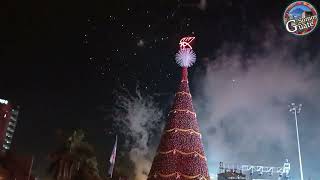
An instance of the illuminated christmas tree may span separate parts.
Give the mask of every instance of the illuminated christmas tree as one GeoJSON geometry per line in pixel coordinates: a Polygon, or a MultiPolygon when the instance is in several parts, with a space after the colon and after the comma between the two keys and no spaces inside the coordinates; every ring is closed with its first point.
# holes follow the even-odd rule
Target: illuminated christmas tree
{"type": "Polygon", "coordinates": [[[176,93],[174,102],[170,111],[168,114],[168,120],[166,126],[162,135],[161,140],[148,177],[149,180],[159,179],[163,180],[182,179],[199,179],[206,180],[210,179],[205,155],[195,111],[194,110],[192,102],[192,97],[189,89],[188,72],[187,68],[191,66],[195,61],[196,57],[190,44],[195,37],[187,37],[180,40],[180,49],[176,56],[176,61],[182,68],[182,76],[180,84],[176,93]]]}

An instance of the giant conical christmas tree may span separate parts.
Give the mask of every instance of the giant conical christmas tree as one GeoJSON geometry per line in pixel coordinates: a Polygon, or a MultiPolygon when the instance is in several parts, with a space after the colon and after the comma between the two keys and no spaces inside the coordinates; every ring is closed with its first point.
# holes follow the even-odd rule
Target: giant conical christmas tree
{"type": "Polygon", "coordinates": [[[176,58],[177,63],[182,67],[182,75],[180,84],[176,93],[174,102],[170,111],[168,114],[168,118],[166,126],[162,135],[161,140],[148,177],[149,180],[171,180],[175,179],[188,180],[192,179],[195,180],[208,180],[210,179],[205,155],[195,111],[194,110],[192,102],[192,97],[189,89],[188,72],[187,68],[191,66],[195,61],[196,56],[189,43],[195,38],[193,37],[182,38],[180,42],[180,51],[177,53],[176,58]]]}

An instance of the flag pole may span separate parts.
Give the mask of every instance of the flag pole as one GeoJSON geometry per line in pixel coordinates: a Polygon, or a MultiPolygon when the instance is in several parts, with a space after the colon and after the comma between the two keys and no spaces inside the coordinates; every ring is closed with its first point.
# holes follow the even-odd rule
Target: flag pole
{"type": "Polygon", "coordinates": [[[109,160],[110,166],[109,164],[109,169],[108,173],[110,176],[111,179],[113,175],[114,164],[115,166],[116,155],[117,147],[117,143],[118,139],[116,134],[115,142],[112,153],[109,160]]]}

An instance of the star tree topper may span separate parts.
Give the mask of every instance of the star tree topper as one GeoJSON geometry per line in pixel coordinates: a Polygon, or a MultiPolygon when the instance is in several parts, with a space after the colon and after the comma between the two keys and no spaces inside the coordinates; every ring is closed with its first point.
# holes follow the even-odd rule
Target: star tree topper
{"type": "Polygon", "coordinates": [[[196,60],[196,55],[192,49],[191,42],[196,38],[194,37],[184,37],[179,41],[180,49],[176,55],[175,58],[178,65],[185,68],[191,67],[195,62],[196,60]]]}

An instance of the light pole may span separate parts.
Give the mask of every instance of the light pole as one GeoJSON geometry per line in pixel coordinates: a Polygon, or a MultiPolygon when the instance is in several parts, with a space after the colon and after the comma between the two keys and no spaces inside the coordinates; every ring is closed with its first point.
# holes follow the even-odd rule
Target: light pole
{"type": "Polygon", "coordinates": [[[301,180],[304,180],[303,175],[302,162],[300,146],[299,137],[299,132],[298,125],[297,114],[299,114],[301,110],[302,104],[296,105],[295,103],[291,103],[289,106],[289,111],[293,113],[295,118],[296,130],[297,137],[298,149],[299,156],[300,172],[301,180]]]}

